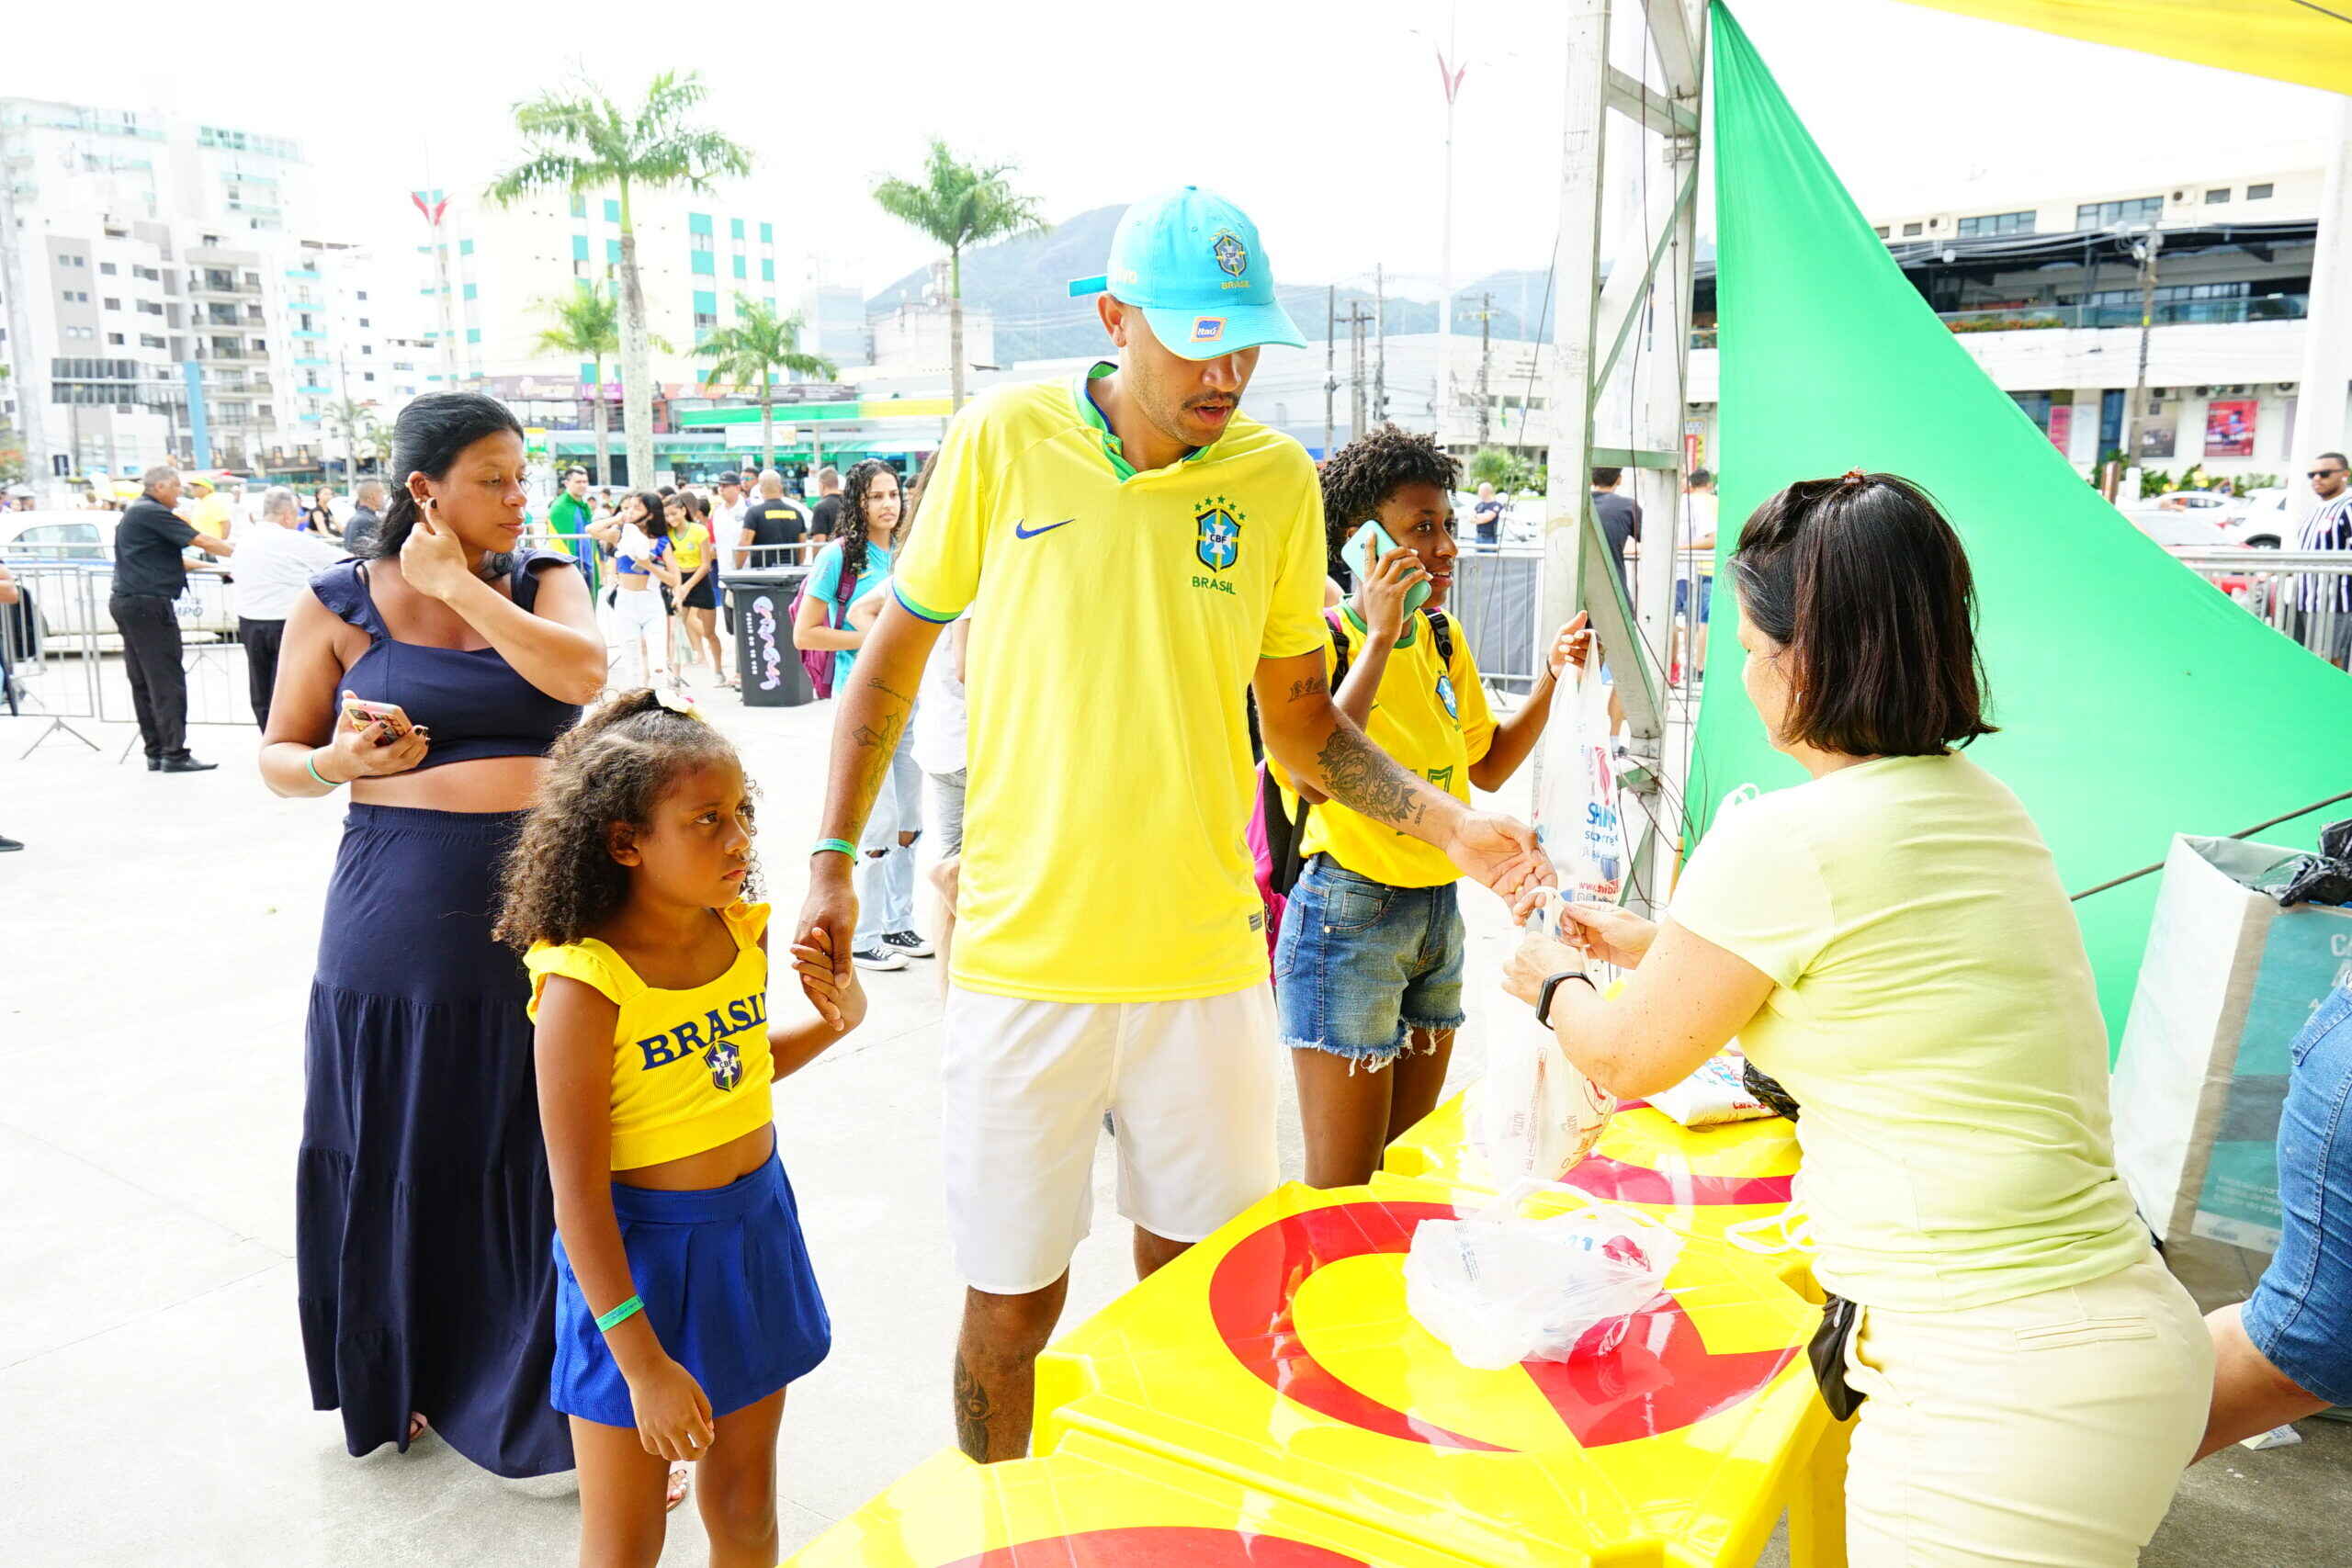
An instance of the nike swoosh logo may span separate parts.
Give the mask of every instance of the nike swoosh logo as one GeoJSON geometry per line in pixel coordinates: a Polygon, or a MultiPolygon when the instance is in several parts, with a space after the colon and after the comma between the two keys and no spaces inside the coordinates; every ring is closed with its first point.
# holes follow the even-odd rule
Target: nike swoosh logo
{"type": "Polygon", "coordinates": [[[1023,539],[1028,539],[1067,525],[1076,521],[1075,517],[1055,524],[1049,525],[1035,529],[1026,528],[1024,522],[1017,521],[1015,529],[1016,536],[1023,539]]]}

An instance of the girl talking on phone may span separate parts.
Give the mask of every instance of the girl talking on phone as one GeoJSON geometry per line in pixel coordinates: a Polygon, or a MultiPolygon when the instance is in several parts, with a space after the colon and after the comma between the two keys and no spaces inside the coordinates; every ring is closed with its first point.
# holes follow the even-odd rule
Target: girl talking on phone
{"type": "MultiPolygon", "coordinates": [[[[1275,1002],[1298,1086],[1309,1184],[1331,1188],[1368,1182],[1386,1144],[1436,1107],[1462,1013],[1464,931],[1453,887],[1462,874],[1445,854],[1326,798],[1310,787],[1284,797],[1293,814],[1309,812],[1299,844],[1308,862],[1290,895],[1274,953],[1275,1002]]],[[[1453,497],[1460,465],[1430,438],[1386,425],[1344,446],[1322,467],[1325,513],[1358,584],[1352,598],[1329,615],[1334,642],[1325,657],[1338,706],[1395,761],[1466,802],[1471,786],[1498,790],[1532,750],[1548,717],[1558,674],[1586,656],[1582,616],[1561,630],[1530,698],[1499,724],[1490,711],[1466,638],[1442,615],[1457,558],[1453,497]]]]}
{"type": "Polygon", "coordinates": [[[551,1201],[535,1102],[528,983],[519,960],[491,936],[497,868],[546,768],[547,752],[603,684],[605,660],[583,577],[567,556],[519,549],[526,506],[523,429],[502,403],[474,393],[417,398],[399,416],[393,437],[394,495],[365,558],[342,562],[318,577],[289,615],[259,764],[266,784],[285,797],[350,794],[308,1009],[305,1111],[298,1173],[298,1299],[314,1406],[340,1410],[350,1453],[413,1442],[429,1427],[476,1465],[508,1477],[571,1469],[570,1436],[548,1401],[554,1306],[551,1201]]]}

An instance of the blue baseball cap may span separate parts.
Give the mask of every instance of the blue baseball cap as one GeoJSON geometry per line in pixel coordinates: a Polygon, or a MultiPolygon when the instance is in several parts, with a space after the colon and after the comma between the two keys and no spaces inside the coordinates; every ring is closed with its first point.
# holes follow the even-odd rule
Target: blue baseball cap
{"type": "Polygon", "coordinates": [[[1238,207],[1210,192],[1190,186],[1130,205],[1114,232],[1107,275],[1070,281],[1068,290],[1073,298],[1104,292],[1140,309],[1159,341],[1182,358],[1203,360],[1272,343],[1304,348],[1306,340],[1275,296],[1273,279],[1254,224],[1238,207]]]}

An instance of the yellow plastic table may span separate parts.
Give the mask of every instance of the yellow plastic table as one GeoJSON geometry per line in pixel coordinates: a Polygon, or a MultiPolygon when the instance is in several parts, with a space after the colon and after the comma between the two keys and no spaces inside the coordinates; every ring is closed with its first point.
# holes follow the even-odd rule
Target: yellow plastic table
{"type": "MultiPolygon", "coordinates": [[[[1564,1184],[1581,1192],[1643,1210],[1684,1234],[1717,1235],[1732,1225],[1772,1216],[1788,1205],[1799,1156],[1792,1124],[1778,1116],[1687,1130],[1657,1110],[1643,1105],[1616,1111],[1591,1155],[1566,1174],[1564,1184]]],[[[1388,1147],[1382,1169],[1391,1175],[1437,1181],[1468,1192],[1493,1191],[1492,1180],[1466,1134],[1465,1094],[1456,1094],[1388,1147]]]]}
{"type": "Polygon", "coordinates": [[[1835,1529],[1834,1441],[1815,1464],[1829,1422],[1802,1353],[1819,1318],[1797,1269],[1693,1233],[1659,1303],[1634,1316],[1621,1344],[1492,1372],[1464,1367],[1407,1312],[1401,1264],[1419,1223],[1453,1215],[1464,1185],[1381,1175],[1371,1187],[1324,1191],[1287,1184],[1059,1341],[1038,1363],[1036,1450],[1051,1456],[1090,1438],[1153,1455],[1490,1568],[1572,1568],[1646,1562],[1694,1568],[1752,1563],[1784,1507],[1793,1510],[1793,1560],[1808,1568],[1843,1562],[1835,1529]]]}
{"type": "Polygon", "coordinates": [[[953,1451],[939,1453],[787,1561],[789,1568],[1473,1568],[1462,1557],[1404,1541],[1300,1503],[1276,1491],[1166,1461],[1129,1446],[1074,1434],[1050,1456],[981,1467],[953,1451]]]}

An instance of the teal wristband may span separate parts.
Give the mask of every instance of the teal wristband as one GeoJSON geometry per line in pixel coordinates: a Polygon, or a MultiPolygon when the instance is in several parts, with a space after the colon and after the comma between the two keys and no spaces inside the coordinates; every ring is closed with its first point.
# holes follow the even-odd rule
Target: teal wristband
{"type": "Polygon", "coordinates": [[[853,859],[856,858],[855,846],[842,839],[828,839],[819,841],[810,853],[837,852],[853,859]]]}
{"type": "Polygon", "coordinates": [[[610,1311],[596,1317],[595,1321],[600,1332],[607,1332],[644,1308],[640,1296],[634,1294],[610,1311]]]}
{"type": "Polygon", "coordinates": [[[341,786],[335,782],[324,779],[315,769],[315,759],[316,748],[311,752],[306,755],[306,769],[313,779],[323,786],[331,789],[341,786]]]}

